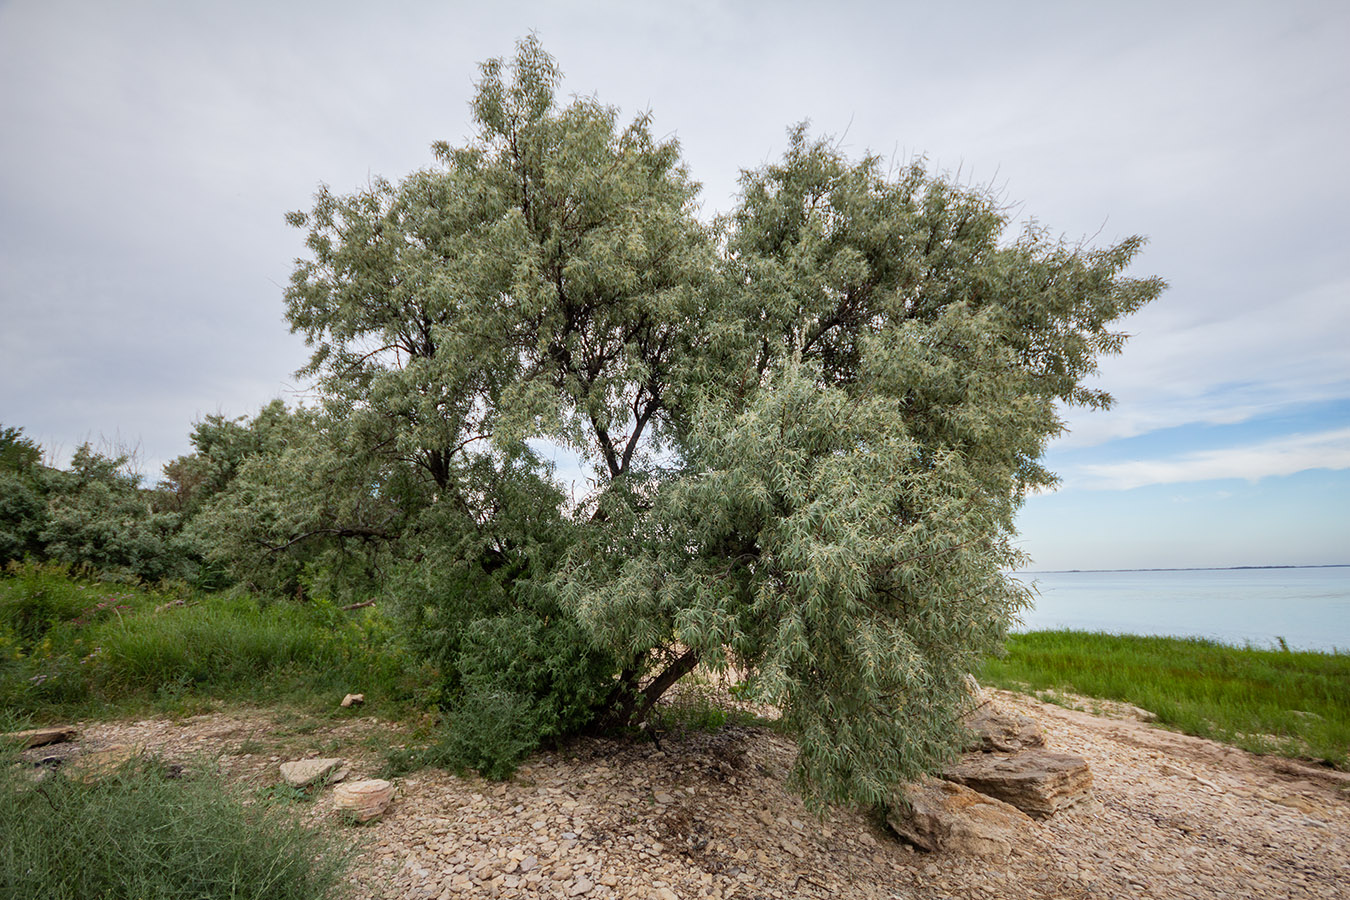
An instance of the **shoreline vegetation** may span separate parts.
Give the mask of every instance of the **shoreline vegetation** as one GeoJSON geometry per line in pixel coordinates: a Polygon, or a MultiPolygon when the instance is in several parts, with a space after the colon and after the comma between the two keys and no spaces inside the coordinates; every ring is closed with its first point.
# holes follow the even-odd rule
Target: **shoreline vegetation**
{"type": "Polygon", "coordinates": [[[979,676],[982,683],[1034,695],[1044,701],[1063,703],[1060,694],[1067,692],[1085,697],[1131,704],[1156,714],[1158,726],[1227,743],[1252,752],[1308,759],[1346,770],[1350,736],[1350,653],[1234,646],[1203,638],[1144,636],[1068,630],[1047,630],[1010,634],[1002,657],[987,659],[979,676]]]}
{"type": "MultiPolygon", "coordinates": [[[[56,564],[24,563],[0,573],[0,704],[9,719],[46,723],[64,719],[107,719],[152,713],[184,716],[233,704],[287,706],[310,710],[331,710],[333,698],[355,689],[365,692],[368,712],[397,719],[418,715],[435,701],[436,671],[410,653],[378,604],[348,610],[330,602],[269,599],[238,590],[207,592],[180,586],[147,587],[105,583],[56,564]]],[[[1002,656],[987,658],[977,676],[982,683],[1052,701],[1061,693],[1132,704],[1156,714],[1162,727],[1230,743],[1253,752],[1324,761],[1341,769],[1350,768],[1350,653],[1234,646],[1203,638],[1144,636],[1068,630],[1044,630],[1010,634],[1002,656]]]]}
{"type": "MultiPolygon", "coordinates": [[[[390,775],[427,767],[462,774],[475,767],[432,720],[438,674],[410,653],[378,604],[344,607],[329,601],[268,598],[237,589],[209,592],[180,585],[141,586],[108,582],[59,564],[21,563],[0,572],[0,733],[58,721],[115,722],[147,717],[185,723],[196,714],[265,709],[294,712],[313,729],[372,714],[392,727],[412,726],[413,745],[384,756],[390,775]],[[344,692],[361,689],[367,700],[359,712],[337,706],[344,692]]],[[[90,885],[187,885],[207,896],[280,896],[269,872],[281,868],[288,896],[308,900],[331,896],[345,866],[350,835],[304,824],[297,810],[279,809],[268,792],[207,776],[183,786],[154,756],[134,763],[106,785],[84,786],[60,779],[38,792],[17,775],[15,748],[0,748],[0,800],[22,814],[0,838],[0,887],[23,887],[70,869],[68,858],[42,851],[67,820],[124,821],[132,850],[94,856],[52,896],[88,896],[90,885]],[[157,826],[185,807],[219,819],[203,833],[169,832],[157,826]],[[160,863],[164,841],[183,852],[225,863],[167,870],[160,863]],[[230,861],[266,848],[264,866],[245,870],[230,861]],[[292,853],[276,835],[291,835],[313,853],[292,853]]],[[[1002,657],[988,659],[976,675],[983,684],[1094,712],[1120,701],[1154,712],[1161,727],[1222,741],[1259,753],[1278,754],[1346,770],[1350,735],[1350,653],[1276,650],[1230,646],[1208,640],[1062,631],[1011,634],[1002,657]]],[[[663,724],[674,731],[734,734],[720,726],[744,721],[694,684],[684,701],[661,707],[663,724]]]]}

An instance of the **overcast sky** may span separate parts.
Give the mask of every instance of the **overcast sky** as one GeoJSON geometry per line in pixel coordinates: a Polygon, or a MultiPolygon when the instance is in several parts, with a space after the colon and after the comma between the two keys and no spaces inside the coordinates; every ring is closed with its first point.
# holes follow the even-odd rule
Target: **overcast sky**
{"type": "Polygon", "coordinates": [[[904,161],[916,154],[970,182],[993,185],[1022,212],[1070,238],[1105,244],[1138,232],[1151,239],[1134,272],[1165,277],[1170,290],[1124,326],[1134,335],[1124,354],[1103,364],[1101,382],[1119,401],[1109,413],[1069,411],[1072,430],[1049,453],[1064,487],[1029,501],[1020,520],[1024,545],[1040,569],[1350,563],[1350,3],[1192,3],[758,2],[172,2],[0,0],[0,424],[20,426],[61,463],[81,441],[137,447],[149,483],[164,462],[187,450],[190,425],[205,414],[247,415],[276,395],[295,403],[305,388],[291,376],[308,358],[302,341],[287,331],[281,298],[302,238],[282,222],[285,211],[306,208],[321,182],[343,192],[430,165],[433,140],[465,141],[477,62],[512,52],[515,41],[534,29],[565,72],[565,93],[593,94],[631,115],[650,108],[657,133],[678,136],[709,216],[733,205],[739,171],[779,157],[788,125],[806,119],[857,155],[871,150],[904,161]]]}

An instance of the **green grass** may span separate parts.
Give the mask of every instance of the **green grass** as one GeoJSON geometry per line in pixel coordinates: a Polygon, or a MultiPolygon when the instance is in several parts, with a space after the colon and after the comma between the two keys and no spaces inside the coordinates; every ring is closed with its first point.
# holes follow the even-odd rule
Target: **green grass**
{"type": "Polygon", "coordinates": [[[218,700],[332,709],[347,691],[366,694],[365,711],[394,712],[421,692],[425,676],[400,650],[386,619],[375,609],[344,611],[322,602],[267,601],[240,591],[209,595],[184,588],[156,589],[107,584],[75,576],[61,566],[13,565],[0,578],[0,707],[39,719],[156,711],[187,714],[218,700]]]}
{"type": "Polygon", "coordinates": [[[153,758],[135,760],[90,785],[67,779],[57,771],[36,784],[30,779],[31,766],[18,766],[12,749],[0,748],[0,893],[0,898],[41,897],[56,900],[165,900],[190,897],[200,900],[318,900],[342,896],[342,875],[349,856],[334,834],[301,824],[292,813],[274,804],[251,802],[203,764],[180,777],[153,758]]]}
{"type": "Polygon", "coordinates": [[[986,661],[980,681],[1008,689],[1030,691],[1060,690],[1096,698],[1128,702],[1156,713],[1162,725],[1191,734],[1225,741],[1255,752],[1326,760],[1345,770],[1350,749],[1350,654],[1283,651],[1231,646],[1201,639],[1151,637],[1068,631],[1041,631],[1009,636],[1006,657],[986,661]]]}

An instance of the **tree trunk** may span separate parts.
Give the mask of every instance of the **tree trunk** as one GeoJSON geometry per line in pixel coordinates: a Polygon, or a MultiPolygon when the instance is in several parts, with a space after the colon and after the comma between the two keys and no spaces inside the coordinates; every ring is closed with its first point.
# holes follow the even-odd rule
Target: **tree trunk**
{"type": "Polygon", "coordinates": [[[626,669],[617,684],[614,700],[599,720],[602,731],[613,728],[637,727],[645,720],[660,697],[683,677],[695,668],[700,660],[700,655],[697,650],[689,649],[671,663],[644,688],[637,690],[635,682],[636,668],[626,669]]]}

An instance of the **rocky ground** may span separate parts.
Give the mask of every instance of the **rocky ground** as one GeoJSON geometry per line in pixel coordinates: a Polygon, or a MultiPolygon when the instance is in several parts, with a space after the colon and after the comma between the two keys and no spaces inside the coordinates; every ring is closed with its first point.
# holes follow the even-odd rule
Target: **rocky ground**
{"type": "MultiPolygon", "coordinates": [[[[1129,718],[1109,718],[1000,692],[995,702],[1040,724],[1050,748],[1086,757],[1093,773],[1093,800],[1022,828],[1007,859],[1000,861],[913,850],[892,839],[874,819],[845,810],[818,821],[783,786],[794,749],[790,741],[766,728],[730,726],[716,733],[668,734],[660,745],[588,740],[534,758],[508,783],[495,784],[427,769],[399,779],[397,800],[383,817],[362,827],[341,826],[333,814],[331,789],[297,808],[357,843],[351,877],[358,898],[526,897],[645,898],[1073,898],[1106,897],[1206,898],[1350,897],[1350,775],[1265,757],[1159,729],[1129,718]]],[[[266,711],[221,713],[178,720],[79,724],[80,747],[141,746],[186,762],[211,756],[233,777],[263,790],[277,782],[280,762],[306,756],[341,756],[357,778],[377,774],[384,749],[409,741],[406,732],[373,718],[311,719],[266,711]]],[[[55,754],[59,745],[29,754],[55,754]]]]}

